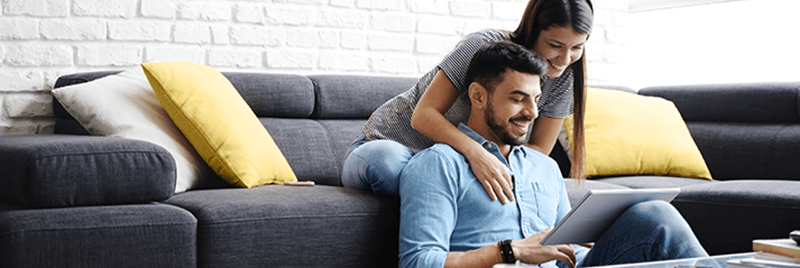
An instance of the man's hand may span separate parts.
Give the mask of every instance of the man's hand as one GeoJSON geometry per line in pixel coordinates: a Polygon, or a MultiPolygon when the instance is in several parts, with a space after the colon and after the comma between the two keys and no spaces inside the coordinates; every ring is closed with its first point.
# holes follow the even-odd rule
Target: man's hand
{"type": "Polygon", "coordinates": [[[575,267],[576,263],[576,258],[574,250],[571,245],[559,245],[545,246],[541,245],[541,242],[544,238],[553,228],[548,228],[543,231],[538,233],[531,237],[520,240],[515,240],[511,242],[512,250],[516,258],[522,262],[530,264],[539,264],[553,260],[558,260],[566,264],[570,267],[575,267]]]}
{"type": "Polygon", "coordinates": [[[496,156],[481,148],[480,153],[467,159],[472,171],[478,180],[482,185],[493,201],[497,201],[498,197],[503,204],[507,204],[509,200],[513,202],[514,198],[512,187],[513,183],[506,167],[503,163],[498,160],[496,156]]]}

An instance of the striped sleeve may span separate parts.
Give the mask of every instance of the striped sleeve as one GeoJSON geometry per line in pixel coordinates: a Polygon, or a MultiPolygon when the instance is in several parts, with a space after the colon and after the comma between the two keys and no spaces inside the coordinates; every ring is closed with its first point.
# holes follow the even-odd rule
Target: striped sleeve
{"type": "Polygon", "coordinates": [[[441,68],[459,92],[463,93],[467,92],[468,86],[465,81],[470,62],[480,47],[487,43],[492,42],[507,40],[501,33],[491,30],[486,30],[473,33],[469,35],[458,44],[452,52],[448,54],[438,66],[441,68]]]}

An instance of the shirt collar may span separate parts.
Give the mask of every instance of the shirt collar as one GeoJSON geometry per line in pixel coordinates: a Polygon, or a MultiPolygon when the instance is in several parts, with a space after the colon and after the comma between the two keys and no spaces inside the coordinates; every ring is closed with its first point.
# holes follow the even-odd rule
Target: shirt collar
{"type": "Polygon", "coordinates": [[[484,144],[489,143],[495,144],[494,143],[487,140],[479,134],[473,130],[469,128],[466,124],[462,123],[459,123],[458,128],[460,130],[465,134],[477,142],[482,145],[486,145],[484,144]]]}
{"type": "MultiPolygon", "coordinates": [[[[480,144],[484,148],[488,150],[497,156],[501,159],[505,160],[501,153],[500,155],[498,146],[493,142],[489,141],[463,123],[459,123],[458,128],[460,130],[465,134],[480,144]]],[[[525,146],[519,145],[517,146],[512,146],[511,153],[517,153],[517,151],[525,152],[521,148],[525,146]]]]}

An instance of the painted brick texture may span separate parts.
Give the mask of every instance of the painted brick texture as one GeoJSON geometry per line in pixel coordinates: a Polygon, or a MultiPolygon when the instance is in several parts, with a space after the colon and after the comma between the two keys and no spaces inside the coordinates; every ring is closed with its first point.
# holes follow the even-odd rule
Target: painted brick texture
{"type": "MultiPolygon", "coordinates": [[[[84,71],[117,70],[136,67],[139,63],[159,61],[191,61],[212,66],[224,71],[264,71],[308,74],[331,73],[419,76],[435,66],[448,51],[464,36],[474,31],[489,28],[514,30],[528,0],[233,0],[225,1],[179,0],[1,0],[0,5],[0,135],[15,134],[52,134],[54,121],[49,91],[59,75],[84,71]]],[[[616,84],[624,79],[624,61],[625,32],[628,0],[595,0],[595,28],[587,48],[590,82],[597,84],[616,84]]]]}

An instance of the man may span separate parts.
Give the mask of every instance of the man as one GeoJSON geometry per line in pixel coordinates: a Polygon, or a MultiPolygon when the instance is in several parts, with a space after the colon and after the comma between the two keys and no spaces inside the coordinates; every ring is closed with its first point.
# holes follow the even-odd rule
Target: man
{"type": "Polygon", "coordinates": [[[470,169],[464,157],[448,145],[438,144],[415,155],[401,173],[400,184],[401,212],[399,254],[401,267],[488,267],[501,262],[512,263],[518,260],[525,263],[554,267],[557,259],[559,266],[594,265],[708,256],[679,213],[666,202],[647,202],[636,205],[624,213],[610,229],[591,249],[569,245],[541,246],[540,242],[555,224],[567,214],[570,208],[563,180],[555,162],[547,156],[522,145],[533,121],[538,116],[537,105],[542,75],[546,72],[546,65],[538,56],[511,42],[489,43],[480,49],[471,62],[467,77],[472,81],[468,92],[471,103],[470,117],[466,125],[460,124],[460,129],[508,166],[515,199],[506,205],[491,200],[470,169]]]}

